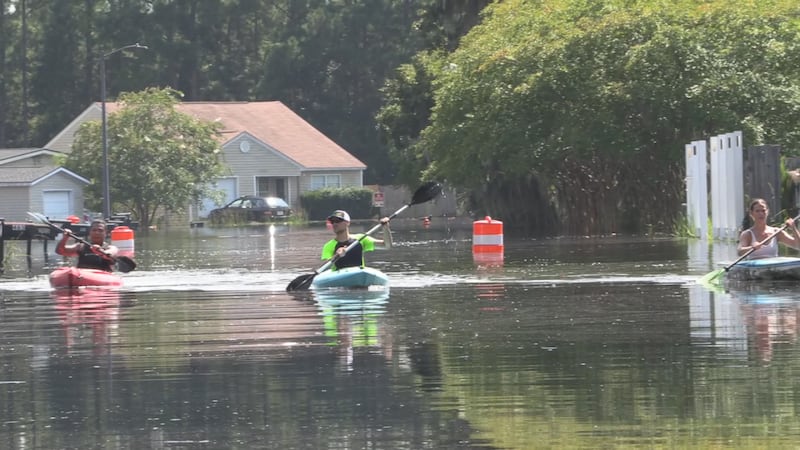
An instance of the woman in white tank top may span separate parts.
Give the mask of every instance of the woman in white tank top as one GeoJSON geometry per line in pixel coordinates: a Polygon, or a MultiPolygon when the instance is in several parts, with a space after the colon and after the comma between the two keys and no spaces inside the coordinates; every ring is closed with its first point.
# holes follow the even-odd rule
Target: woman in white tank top
{"type": "Polygon", "coordinates": [[[740,235],[738,250],[740,256],[752,251],[747,259],[754,259],[778,256],[778,242],[800,250],[800,231],[791,217],[785,221],[786,228],[793,230],[793,234],[789,234],[783,229],[766,225],[766,221],[769,214],[769,210],[765,200],[758,198],[752,201],[749,207],[749,211],[754,223],[749,229],[743,231],[740,235]]]}

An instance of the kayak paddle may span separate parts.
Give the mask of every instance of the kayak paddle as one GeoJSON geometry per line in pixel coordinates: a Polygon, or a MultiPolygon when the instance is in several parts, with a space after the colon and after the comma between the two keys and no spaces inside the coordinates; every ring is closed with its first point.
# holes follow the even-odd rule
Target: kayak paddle
{"type": "MultiPolygon", "coordinates": [[[[711,272],[699,279],[697,283],[703,285],[717,285],[721,276],[729,271],[734,266],[745,259],[756,250],[756,248],[752,248],[728,266],[711,272]]],[[[785,223],[780,229],[765,239],[761,244],[766,244],[787,228],[785,223]]],[[[800,220],[800,215],[799,215],[792,220],[796,221],[800,220]]]]}
{"type": "MultiPolygon", "coordinates": [[[[120,272],[127,273],[135,269],[136,267],[136,262],[128,256],[115,256],[110,258],[112,258],[116,264],[120,272]]],[[[64,229],[50,222],[48,218],[41,213],[27,212],[30,217],[37,222],[44,224],[59,232],[64,233],[64,229]]],[[[79,242],[91,247],[93,245],[86,240],[72,233],[71,237],[79,242]]]]}
{"type": "MultiPolygon", "coordinates": [[[[388,219],[391,220],[410,206],[427,202],[435,198],[441,193],[442,187],[440,183],[434,181],[430,181],[425,183],[416,190],[410,202],[393,213],[388,219]]],[[[286,288],[287,292],[302,290],[307,290],[317,275],[329,269],[338,258],[334,257],[312,273],[299,276],[290,282],[286,288]]],[[[345,247],[345,254],[359,244],[362,239],[372,234],[383,226],[383,224],[378,224],[369,230],[357,240],[345,247]]]]}

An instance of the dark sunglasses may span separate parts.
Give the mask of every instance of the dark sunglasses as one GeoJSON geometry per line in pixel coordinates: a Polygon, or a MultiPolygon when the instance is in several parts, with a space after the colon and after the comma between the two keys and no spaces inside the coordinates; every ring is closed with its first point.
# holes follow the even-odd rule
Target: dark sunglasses
{"type": "Polygon", "coordinates": [[[334,217],[335,218],[331,218],[327,219],[333,224],[333,223],[337,223],[344,222],[344,220],[343,219],[334,217]]]}

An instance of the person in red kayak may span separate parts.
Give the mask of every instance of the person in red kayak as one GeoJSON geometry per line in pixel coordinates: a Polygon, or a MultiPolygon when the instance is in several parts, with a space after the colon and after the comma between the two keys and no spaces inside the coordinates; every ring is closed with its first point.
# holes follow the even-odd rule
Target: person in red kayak
{"type": "Polygon", "coordinates": [[[351,235],[349,230],[350,216],[346,211],[336,210],[326,219],[330,222],[336,237],[323,245],[321,259],[328,260],[336,256],[333,266],[333,270],[349,267],[365,267],[365,262],[363,253],[374,250],[376,244],[382,245],[386,248],[390,248],[392,244],[391,233],[388,224],[390,219],[386,217],[380,219],[384,233],[384,239],[377,239],[359,234],[351,235]],[[357,240],[361,239],[357,245],[345,253],[345,248],[357,240]]]}
{"type": "Polygon", "coordinates": [[[767,219],[770,211],[765,200],[757,197],[750,202],[749,212],[753,222],[751,227],[741,232],[738,248],[738,255],[743,255],[752,250],[747,259],[758,259],[778,256],[778,242],[796,249],[800,249],[800,234],[793,218],[786,219],[785,228],[793,230],[794,236],[783,229],[767,225],[767,219]]]}
{"type": "Polygon", "coordinates": [[[72,231],[68,229],[64,229],[63,237],[58,244],[55,250],[57,254],[67,257],[78,257],[77,268],[81,268],[101,270],[109,272],[113,272],[114,258],[119,250],[116,247],[105,242],[106,234],[106,223],[102,220],[95,220],[91,222],[88,240],[93,245],[89,246],[80,242],[68,245],[67,242],[73,235],[72,231]]]}

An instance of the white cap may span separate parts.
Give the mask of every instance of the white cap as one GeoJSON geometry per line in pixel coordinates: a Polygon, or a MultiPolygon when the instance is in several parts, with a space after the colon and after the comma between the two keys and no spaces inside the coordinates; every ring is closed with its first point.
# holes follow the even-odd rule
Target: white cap
{"type": "Polygon", "coordinates": [[[341,210],[337,210],[335,211],[329,215],[327,219],[336,218],[338,218],[343,220],[347,222],[350,222],[350,218],[349,214],[345,211],[341,210]]]}

